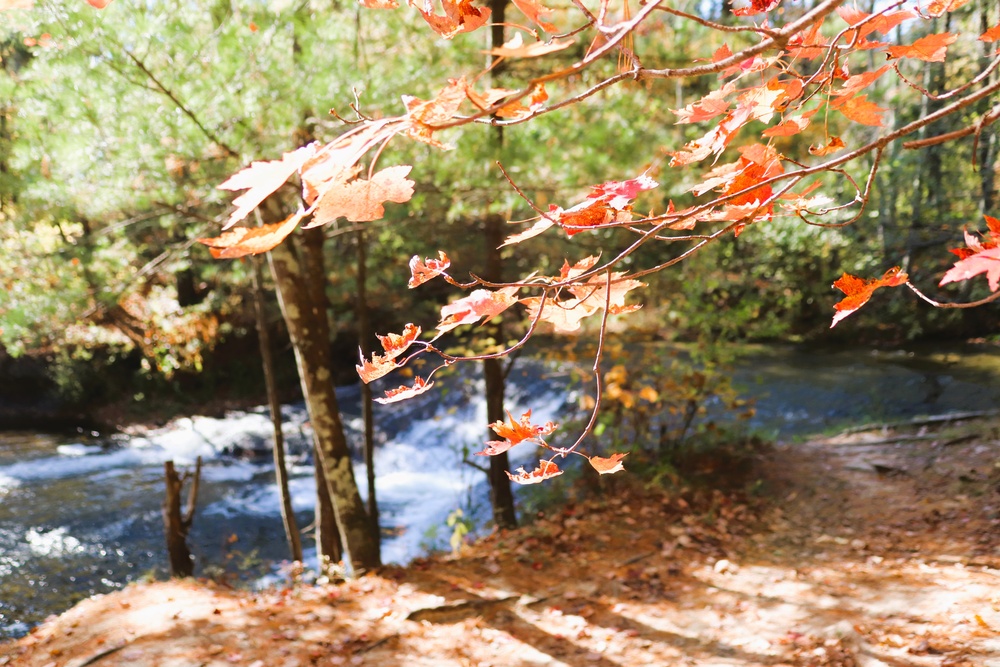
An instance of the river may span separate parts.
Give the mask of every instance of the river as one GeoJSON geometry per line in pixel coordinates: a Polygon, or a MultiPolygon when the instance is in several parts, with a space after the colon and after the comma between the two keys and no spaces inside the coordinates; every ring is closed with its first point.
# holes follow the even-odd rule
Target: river
{"type": "MultiPolygon", "coordinates": [[[[59,435],[21,432],[0,434],[0,637],[21,635],[50,613],[58,613],[86,596],[109,591],[145,577],[162,576],[167,567],[162,532],[163,461],[172,460],[184,467],[200,455],[205,462],[198,511],[190,537],[198,574],[248,585],[276,572],[276,563],[287,557],[268,449],[272,428],[266,411],[258,409],[217,418],[189,417],[140,436],[103,438],[96,434],[59,435]]],[[[862,349],[830,350],[762,346],[742,348],[732,369],[735,385],[756,403],[756,415],[746,427],[769,438],[789,439],[856,423],[971,410],[990,410],[1000,406],[1000,351],[996,348],[932,348],[884,353],[862,349]]],[[[486,438],[482,379],[466,372],[410,402],[375,408],[379,443],[375,460],[385,562],[404,563],[428,550],[446,548],[450,531],[443,523],[456,508],[480,526],[490,516],[483,473],[461,463],[464,451],[477,451],[486,438]]],[[[569,383],[569,370],[521,359],[510,377],[511,410],[516,416],[530,405],[536,421],[561,421],[573,412],[581,387],[569,383]]],[[[310,434],[304,407],[292,405],[282,408],[292,467],[291,489],[300,527],[311,522],[315,488],[308,456],[310,434]]],[[[352,441],[359,443],[361,427],[358,387],[337,389],[352,441]]],[[[513,449],[517,463],[530,464],[535,452],[528,446],[513,449]]],[[[363,481],[365,469],[359,464],[355,475],[363,481]]]]}

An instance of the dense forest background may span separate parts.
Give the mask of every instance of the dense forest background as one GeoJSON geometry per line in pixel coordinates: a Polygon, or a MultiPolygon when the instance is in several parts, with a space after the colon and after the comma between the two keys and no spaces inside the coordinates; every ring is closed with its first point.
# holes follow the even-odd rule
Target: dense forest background
{"type": "MultiPolygon", "coordinates": [[[[274,158],[313,139],[330,140],[356,112],[375,117],[400,113],[397,90],[430,98],[441,81],[484,61],[482,35],[464,35],[428,49],[416,14],[367,12],[352,5],[317,0],[298,2],[117,3],[100,13],[83,3],[40,3],[36,11],[7,14],[0,29],[0,369],[6,421],[96,415],[98,420],[141,419],[185,409],[264,399],[254,323],[250,262],[216,262],[194,239],[216,234],[230,207],[231,195],[215,187],[253,159],[274,158]]],[[[839,296],[828,286],[844,271],[870,276],[900,264],[920,286],[933,285],[954,259],[944,248],[961,244],[962,228],[975,228],[995,204],[996,126],[977,137],[910,152],[893,143],[879,171],[872,206],[852,225],[831,230],[780,218],[705,249],[698,259],[649,277],[640,299],[645,307],[627,322],[637,335],[671,341],[779,341],[824,344],[863,340],[887,346],[917,339],[995,336],[995,309],[939,310],[917,303],[908,293],[885,294],[845,327],[829,331],[831,307],[839,296]]],[[[407,260],[448,248],[457,276],[484,266],[484,204],[508,209],[512,221],[532,215],[493,166],[489,131],[446,135],[458,148],[446,154],[423,144],[393,145],[393,159],[419,165],[421,176],[413,201],[389,206],[385,220],[360,226],[342,222],[324,228],[331,343],[342,383],[356,381],[359,245],[364,245],[371,324],[375,331],[398,331],[406,321],[434,321],[450,293],[442,282],[409,292],[407,260]]],[[[632,177],[646,168],[650,145],[679,147],[699,132],[671,113],[710,90],[715,80],[630,83],[629,95],[607,92],[504,132],[506,166],[539,205],[572,200],[596,181],[632,177]]],[[[565,256],[614,251],[621,240],[608,230],[577,236],[572,254],[554,237],[529,241],[504,254],[507,275],[556,270],[565,256]]],[[[673,39],[636,37],[635,49],[666,63],[687,63],[722,44],[717,32],[659,17],[673,39]]],[[[969,78],[989,44],[971,44],[944,62],[908,64],[907,74],[929,91],[949,89],[969,78]]],[[[868,90],[869,99],[891,110],[886,124],[897,127],[931,112],[936,103],[894,77],[885,77],[868,90]]],[[[933,33],[962,24],[974,33],[991,25],[991,0],[978,0],[928,24],[933,33]]],[[[267,300],[285,396],[298,392],[293,362],[276,302],[267,300]]],[[[657,172],[663,198],[685,206],[685,171],[657,172]]],[[[933,127],[936,134],[963,126],[991,106],[988,100],[933,127]]],[[[725,4],[700,2],[689,8],[722,23],[733,20],[725,4]]],[[[973,299],[986,295],[985,281],[969,281],[956,298],[973,299]]],[[[801,148],[826,143],[821,127],[795,137],[801,148]]],[[[576,48],[555,55],[569,62],[582,56],[576,48]]],[[[608,73],[597,66],[581,76],[598,79],[608,73]]],[[[647,246],[635,256],[668,251],[647,246]]],[[[531,59],[513,65],[530,71],[531,59]]],[[[874,132],[856,124],[848,132],[874,132]]]]}

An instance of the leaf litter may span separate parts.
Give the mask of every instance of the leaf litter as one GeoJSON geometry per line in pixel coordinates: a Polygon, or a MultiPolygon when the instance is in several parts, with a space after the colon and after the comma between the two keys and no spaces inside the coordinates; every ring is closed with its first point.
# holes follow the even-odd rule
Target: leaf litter
{"type": "Polygon", "coordinates": [[[83,602],[18,641],[0,645],[0,665],[72,667],[83,665],[247,665],[253,667],[307,665],[601,665],[738,665],[995,667],[1000,664],[1000,419],[874,430],[792,445],[778,445],[754,464],[755,492],[710,490],[700,486],[667,490],[619,474],[583,500],[571,487],[562,506],[518,530],[496,533],[449,556],[437,555],[341,584],[254,592],[232,590],[216,583],[189,580],[137,585],[83,602]]]}

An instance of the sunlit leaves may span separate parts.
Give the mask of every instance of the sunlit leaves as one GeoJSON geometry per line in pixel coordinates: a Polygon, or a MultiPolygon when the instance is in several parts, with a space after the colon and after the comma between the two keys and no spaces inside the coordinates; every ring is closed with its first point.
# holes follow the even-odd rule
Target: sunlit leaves
{"type": "MultiPolygon", "coordinates": [[[[420,327],[413,324],[407,324],[402,334],[377,335],[385,353],[384,355],[373,354],[370,361],[361,358],[361,364],[355,367],[362,382],[369,383],[384,376],[399,367],[399,363],[395,360],[406,351],[419,336],[421,332],[420,327]]],[[[422,392],[417,391],[409,395],[415,395],[422,392]]],[[[409,396],[403,396],[395,400],[400,400],[409,396]]]]}
{"type": "Polygon", "coordinates": [[[313,143],[284,154],[281,160],[254,162],[248,167],[238,172],[218,186],[222,190],[248,190],[233,201],[237,208],[231,215],[224,229],[228,228],[243,219],[265,199],[278,189],[316,153],[318,144],[313,143]]]}
{"type": "Polygon", "coordinates": [[[514,482],[523,485],[539,483],[543,481],[557,476],[563,474],[556,464],[550,461],[541,461],[536,469],[532,471],[527,471],[522,467],[515,470],[516,474],[506,473],[509,479],[514,482]]]}
{"type": "Polygon", "coordinates": [[[989,43],[1000,40],[1000,22],[979,36],[979,40],[989,43]]]}
{"type": "Polygon", "coordinates": [[[551,33],[556,32],[556,27],[544,18],[553,13],[552,9],[545,7],[535,0],[511,0],[514,5],[518,9],[533,22],[545,31],[551,33]]]}
{"type": "Polygon", "coordinates": [[[385,213],[383,204],[387,202],[404,203],[412,198],[414,182],[406,178],[412,167],[407,165],[399,165],[384,169],[374,174],[370,180],[358,178],[348,182],[335,184],[324,193],[312,221],[306,228],[324,225],[343,217],[352,222],[372,221],[381,219],[385,213]]]}
{"type": "Polygon", "coordinates": [[[957,39],[958,35],[946,32],[940,34],[928,35],[917,40],[912,45],[891,46],[886,49],[887,54],[893,58],[900,58],[904,57],[917,59],[927,62],[944,62],[948,46],[954,43],[957,39]]]}
{"type": "Polygon", "coordinates": [[[408,386],[404,385],[397,388],[385,391],[385,397],[375,398],[374,400],[381,404],[390,404],[411,398],[427,391],[434,386],[434,382],[426,382],[422,377],[415,377],[413,386],[408,386]]]}
{"type": "Polygon", "coordinates": [[[441,0],[445,15],[438,15],[429,10],[418,7],[418,10],[433,30],[446,39],[450,39],[460,33],[475,31],[487,23],[492,11],[487,7],[475,7],[470,0],[441,0]]]}
{"type": "Polygon", "coordinates": [[[996,292],[1000,287],[1000,219],[990,216],[984,216],[988,226],[989,232],[981,241],[973,235],[966,231],[965,236],[967,248],[953,249],[952,252],[961,258],[943,277],[939,285],[968,280],[981,274],[986,274],[991,291],[996,292]]]}
{"type": "Polygon", "coordinates": [[[613,453],[609,458],[604,458],[597,456],[588,457],[588,460],[593,468],[599,473],[603,475],[616,473],[625,470],[621,461],[627,454],[623,453],[613,453]]]}
{"type": "Polygon", "coordinates": [[[229,259],[267,252],[283,241],[298,225],[305,214],[301,209],[280,223],[264,225],[254,228],[238,227],[230,230],[215,238],[201,238],[196,241],[209,247],[210,252],[215,259],[229,259]]]}
{"type": "Polygon", "coordinates": [[[846,98],[836,98],[830,102],[830,106],[838,111],[848,118],[860,124],[871,126],[883,126],[882,114],[887,110],[870,101],[865,94],[854,97],[846,98]]]}
{"type": "Polygon", "coordinates": [[[539,425],[531,424],[531,409],[522,414],[519,420],[515,421],[512,415],[508,412],[508,422],[497,421],[490,425],[491,429],[500,437],[515,445],[526,440],[535,440],[543,436],[550,434],[558,427],[552,421],[539,425]]]}
{"type": "Polygon", "coordinates": [[[482,320],[486,321],[498,315],[517,302],[516,293],[519,288],[511,287],[495,291],[482,289],[473,291],[470,295],[442,307],[441,312],[441,320],[437,327],[439,335],[465,324],[474,324],[482,320]]]}
{"type": "Polygon", "coordinates": [[[409,267],[411,272],[411,276],[408,282],[408,287],[412,289],[444,273],[450,266],[450,260],[443,251],[439,251],[437,260],[429,258],[425,261],[420,259],[419,255],[414,255],[409,262],[409,267]]]}
{"type": "Polygon", "coordinates": [[[907,274],[897,267],[887,271],[880,279],[867,280],[845,273],[832,285],[845,294],[844,298],[834,306],[836,313],[831,324],[831,328],[840,321],[856,311],[868,302],[875,290],[884,287],[895,287],[906,284],[908,278],[907,274]]]}

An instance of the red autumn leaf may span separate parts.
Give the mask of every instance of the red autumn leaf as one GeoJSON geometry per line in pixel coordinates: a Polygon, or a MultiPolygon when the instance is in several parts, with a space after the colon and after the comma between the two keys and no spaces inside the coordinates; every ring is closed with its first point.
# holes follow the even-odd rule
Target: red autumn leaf
{"type": "Polygon", "coordinates": [[[563,227],[569,236],[582,232],[588,228],[632,219],[631,206],[632,201],[640,192],[657,187],[658,183],[645,174],[623,182],[611,181],[593,187],[589,196],[581,203],[569,209],[563,209],[557,206],[551,206],[547,218],[555,221],[563,227]]]}
{"type": "Polygon", "coordinates": [[[97,9],[102,9],[106,7],[110,4],[112,0],[86,0],[88,4],[97,9]]]}
{"type": "Polygon", "coordinates": [[[283,241],[298,225],[304,215],[304,211],[300,210],[280,223],[264,225],[254,228],[238,227],[225,232],[217,238],[197,238],[197,242],[207,245],[213,257],[217,259],[229,259],[267,252],[283,241]]]}
{"type": "Polygon", "coordinates": [[[810,146],[808,151],[811,155],[820,156],[826,156],[847,147],[840,137],[835,136],[830,138],[829,141],[825,146],[819,145],[810,146]]]}
{"type": "Polygon", "coordinates": [[[986,220],[989,231],[981,241],[975,236],[966,231],[965,236],[967,248],[952,249],[951,252],[957,255],[960,259],[953,268],[949,270],[941,280],[940,285],[967,280],[982,273],[986,273],[992,291],[996,291],[1000,285],[1000,219],[990,216],[984,216],[986,220]]]}
{"type": "Polygon", "coordinates": [[[491,441],[487,442],[485,448],[481,451],[473,454],[479,456],[495,456],[507,451],[516,444],[508,440],[503,440],[501,441],[491,441]]]}
{"type": "Polygon", "coordinates": [[[928,62],[944,62],[948,46],[956,41],[958,35],[946,32],[938,34],[928,35],[917,40],[912,45],[892,46],[885,49],[890,58],[899,58],[906,57],[913,58],[928,62]]]}
{"type": "Polygon", "coordinates": [[[532,484],[539,483],[547,479],[563,474],[554,463],[547,461],[541,461],[538,467],[534,471],[528,472],[522,467],[516,470],[516,475],[506,472],[510,480],[519,484],[532,484]]]}
{"type": "Polygon", "coordinates": [[[437,327],[439,335],[465,324],[473,324],[485,318],[486,321],[501,313],[515,303],[517,299],[514,295],[518,290],[517,286],[493,291],[481,289],[473,291],[470,295],[442,307],[441,312],[441,320],[437,327]]]}
{"type": "Polygon", "coordinates": [[[556,33],[556,27],[543,18],[553,13],[553,10],[545,7],[535,0],[511,0],[515,6],[529,19],[545,31],[551,33],[556,33]]]}
{"type": "Polygon", "coordinates": [[[478,8],[472,5],[471,0],[442,0],[442,4],[445,14],[441,16],[425,10],[418,7],[418,10],[433,30],[446,39],[450,39],[457,34],[476,30],[487,23],[492,11],[487,7],[478,8]]]}
{"type": "Polygon", "coordinates": [[[709,120],[728,111],[732,103],[724,98],[736,90],[736,84],[728,81],[722,88],[711,92],[699,100],[682,109],[672,111],[679,119],[676,124],[696,123],[709,120]]]}
{"type": "Polygon", "coordinates": [[[385,213],[383,204],[387,202],[404,203],[412,199],[414,182],[406,178],[412,168],[408,165],[399,165],[384,169],[378,172],[369,180],[359,178],[346,183],[335,184],[320,195],[318,207],[312,221],[305,228],[312,228],[328,224],[342,217],[352,222],[367,222],[381,219],[385,213]]]}
{"type": "Polygon", "coordinates": [[[316,153],[318,144],[312,143],[291,152],[285,153],[281,160],[254,162],[248,167],[235,174],[217,187],[226,190],[248,190],[233,201],[237,208],[231,215],[223,229],[227,229],[244,218],[266,198],[280,187],[316,153]]]}
{"type": "Polygon", "coordinates": [[[794,117],[787,119],[763,132],[761,136],[769,138],[773,137],[792,136],[800,133],[808,126],[810,122],[808,118],[800,117],[794,117]]]}
{"type": "Polygon", "coordinates": [[[371,361],[365,360],[363,356],[361,358],[361,365],[356,365],[356,369],[361,380],[367,384],[384,376],[399,367],[393,357],[373,354],[371,361]]]}
{"type": "Polygon", "coordinates": [[[781,0],[732,0],[732,13],[737,16],[749,16],[769,11],[775,8],[779,4],[781,0]]]}
{"type": "Polygon", "coordinates": [[[527,410],[516,423],[510,412],[507,411],[509,423],[498,421],[490,424],[490,428],[500,437],[510,442],[512,446],[526,440],[535,440],[552,433],[558,426],[550,421],[542,425],[532,425],[531,420],[531,410],[527,410]]]}
{"type": "Polygon", "coordinates": [[[1000,23],[996,24],[998,25],[992,27],[978,37],[979,40],[988,43],[1000,40],[1000,23]]]}
{"type": "MultiPolygon", "coordinates": [[[[874,32],[887,33],[902,22],[917,17],[914,13],[908,10],[903,10],[881,14],[865,22],[872,15],[850,6],[842,6],[837,9],[837,14],[851,26],[860,26],[857,31],[859,41],[874,32]]],[[[848,35],[849,42],[852,36],[848,35]]]]}
{"type": "Polygon", "coordinates": [[[372,9],[395,9],[399,6],[397,0],[359,0],[360,4],[365,7],[372,9]]]}
{"type": "Polygon", "coordinates": [[[494,48],[486,53],[496,56],[503,57],[526,58],[536,57],[563,50],[572,46],[575,42],[571,39],[555,39],[547,42],[543,41],[535,41],[525,46],[522,35],[519,31],[513,38],[500,47],[494,48]]]}
{"type": "Polygon", "coordinates": [[[404,385],[392,390],[385,390],[385,398],[376,398],[375,401],[381,404],[388,404],[397,402],[408,399],[425,392],[434,386],[434,382],[427,382],[422,378],[418,376],[414,378],[414,384],[411,386],[404,385]]]}
{"type": "Polygon", "coordinates": [[[421,332],[421,327],[408,322],[405,326],[402,334],[396,334],[390,333],[385,336],[376,334],[386,354],[386,359],[394,359],[406,351],[419,336],[421,332]]]}
{"type": "Polygon", "coordinates": [[[879,69],[851,76],[845,81],[843,85],[836,93],[837,97],[852,96],[872,84],[886,72],[891,69],[892,65],[885,65],[879,69]]]}
{"type": "Polygon", "coordinates": [[[954,11],[966,4],[970,0],[932,0],[928,7],[928,14],[931,16],[939,16],[944,13],[954,11]]]}
{"type": "Polygon", "coordinates": [[[593,468],[601,474],[612,474],[624,470],[621,460],[628,454],[620,453],[613,453],[609,458],[604,458],[597,456],[587,457],[593,468]]]}
{"type": "Polygon", "coordinates": [[[867,100],[867,95],[860,95],[855,97],[845,98],[836,98],[830,102],[830,107],[839,111],[848,118],[858,123],[870,126],[882,126],[883,122],[881,116],[886,110],[867,100]]]}
{"type": "Polygon", "coordinates": [[[412,289],[444,273],[450,266],[450,260],[443,251],[439,251],[439,259],[433,259],[429,258],[423,262],[418,255],[414,255],[409,262],[409,267],[411,271],[411,277],[408,283],[408,287],[412,289]]]}
{"type": "Polygon", "coordinates": [[[909,277],[898,266],[887,271],[881,278],[867,281],[846,273],[832,285],[847,296],[834,306],[837,312],[834,317],[831,328],[867,303],[875,290],[884,287],[895,287],[905,284],[909,277]]]}

